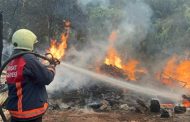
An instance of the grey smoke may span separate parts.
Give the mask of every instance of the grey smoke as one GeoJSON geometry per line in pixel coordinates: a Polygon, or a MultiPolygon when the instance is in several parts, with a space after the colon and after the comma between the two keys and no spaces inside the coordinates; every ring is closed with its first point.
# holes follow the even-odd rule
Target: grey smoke
{"type": "Polygon", "coordinates": [[[86,9],[87,5],[91,4],[92,5],[96,5],[103,8],[108,7],[109,7],[110,0],[77,0],[78,5],[84,10],[86,10],[85,7],[86,9]]]}
{"type": "Polygon", "coordinates": [[[146,4],[141,1],[136,2],[132,3],[127,4],[127,5],[124,9],[123,15],[121,23],[120,23],[118,28],[119,32],[119,37],[120,37],[119,41],[121,41],[118,43],[123,44],[126,40],[126,42],[131,43],[131,40],[133,44],[134,43],[139,44],[139,42],[143,41],[145,38],[149,30],[152,23],[151,20],[152,13],[153,13],[150,7],[146,4]]]}
{"type": "MultiPolygon", "coordinates": [[[[93,43],[93,41],[90,45],[86,46],[86,48],[82,50],[77,50],[74,48],[69,49],[67,52],[65,59],[66,60],[72,64],[78,66],[85,68],[87,68],[91,70],[96,71],[95,67],[98,62],[102,62],[103,57],[104,58],[106,51],[106,45],[104,42],[100,43],[93,43]]],[[[96,82],[90,82],[91,80],[90,78],[86,76],[76,72],[70,71],[69,69],[59,66],[56,69],[56,76],[54,80],[48,88],[48,91],[51,92],[62,90],[69,90],[78,89],[84,86],[86,86],[94,84],[96,82]]]]}

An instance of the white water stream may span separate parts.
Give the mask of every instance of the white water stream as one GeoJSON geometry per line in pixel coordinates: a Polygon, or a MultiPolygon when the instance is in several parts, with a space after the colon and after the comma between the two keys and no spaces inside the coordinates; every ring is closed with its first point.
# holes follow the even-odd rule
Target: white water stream
{"type": "Polygon", "coordinates": [[[156,89],[144,86],[141,86],[137,84],[133,84],[125,81],[120,80],[110,77],[93,72],[86,69],[85,69],[75,66],[72,65],[64,62],[63,63],[62,61],[61,66],[65,66],[64,67],[71,70],[93,78],[112,85],[113,87],[116,86],[118,87],[127,89],[133,91],[137,93],[145,94],[151,96],[155,96],[153,97],[159,96],[165,98],[171,99],[172,100],[179,101],[181,98],[181,94],[179,93],[172,93],[171,91],[161,90],[156,89]]]}

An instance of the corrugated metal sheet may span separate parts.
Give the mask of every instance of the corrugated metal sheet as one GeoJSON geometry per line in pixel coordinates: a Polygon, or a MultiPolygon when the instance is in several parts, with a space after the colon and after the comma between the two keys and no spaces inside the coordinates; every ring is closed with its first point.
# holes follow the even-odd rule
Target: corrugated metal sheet
{"type": "Polygon", "coordinates": [[[6,92],[4,92],[0,94],[0,105],[2,105],[4,103],[8,96],[8,93],[6,92]]]}

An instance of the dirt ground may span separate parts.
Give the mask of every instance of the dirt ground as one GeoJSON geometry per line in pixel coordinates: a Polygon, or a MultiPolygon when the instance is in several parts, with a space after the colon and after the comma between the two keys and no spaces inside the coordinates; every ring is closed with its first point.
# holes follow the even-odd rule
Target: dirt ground
{"type": "Polygon", "coordinates": [[[44,122],[190,122],[190,113],[188,112],[185,114],[176,114],[169,118],[160,118],[160,115],[158,114],[141,114],[133,112],[118,111],[106,112],[95,112],[87,110],[76,110],[58,111],[57,110],[55,111],[49,110],[45,115],[43,119],[44,122]]]}

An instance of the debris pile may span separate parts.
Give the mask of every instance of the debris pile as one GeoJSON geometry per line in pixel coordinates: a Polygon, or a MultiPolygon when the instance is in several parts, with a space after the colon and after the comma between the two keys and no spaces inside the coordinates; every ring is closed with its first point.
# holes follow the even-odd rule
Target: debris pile
{"type": "Polygon", "coordinates": [[[107,74],[117,78],[124,78],[122,79],[126,78],[126,76],[123,70],[117,67],[110,65],[103,64],[100,68],[101,71],[107,74]]]}

